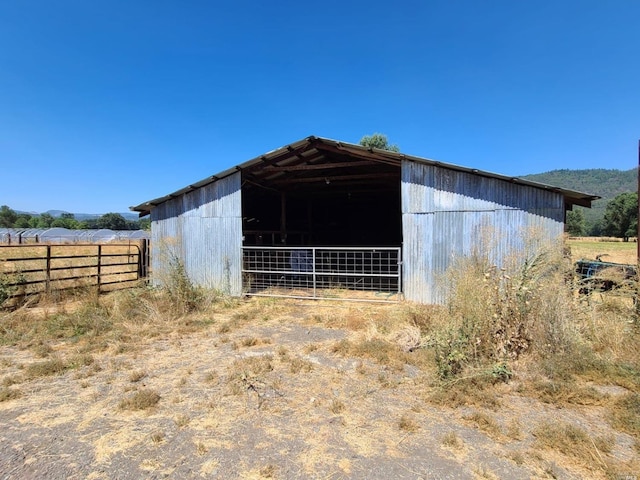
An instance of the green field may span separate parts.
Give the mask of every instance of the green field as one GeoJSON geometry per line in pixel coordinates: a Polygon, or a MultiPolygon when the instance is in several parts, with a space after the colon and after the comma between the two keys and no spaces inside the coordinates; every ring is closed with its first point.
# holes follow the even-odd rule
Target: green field
{"type": "Polygon", "coordinates": [[[595,259],[597,255],[602,255],[602,261],[618,263],[633,264],[637,264],[637,248],[638,246],[636,242],[606,241],[602,241],[592,238],[585,238],[583,239],[575,239],[567,240],[567,244],[571,249],[571,255],[573,262],[582,259],[595,259]]]}

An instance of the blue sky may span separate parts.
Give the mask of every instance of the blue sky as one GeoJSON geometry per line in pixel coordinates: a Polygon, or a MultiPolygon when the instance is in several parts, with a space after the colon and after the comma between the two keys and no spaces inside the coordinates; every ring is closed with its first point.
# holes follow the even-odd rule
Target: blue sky
{"type": "Polygon", "coordinates": [[[41,212],[52,208],[85,213],[125,212],[130,206],[170,193],[203,178],[310,135],[357,143],[363,135],[381,131],[405,153],[513,176],[564,168],[634,168],[637,164],[640,129],[640,3],[636,0],[475,1],[470,0],[376,1],[270,1],[0,0],[0,202],[18,210],[41,212]]]}

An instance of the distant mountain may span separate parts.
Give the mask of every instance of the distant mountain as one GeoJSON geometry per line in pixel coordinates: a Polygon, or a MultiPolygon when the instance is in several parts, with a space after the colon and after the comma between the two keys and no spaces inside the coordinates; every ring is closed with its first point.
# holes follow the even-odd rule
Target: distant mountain
{"type": "Polygon", "coordinates": [[[593,202],[591,209],[584,209],[584,215],[589,227],[602,218],[608,201],[621,193],[637,191],[637,168],[628,170],[604,169],[592,169],[574,170],[562,169],[536,174],[526,175],[519,177],[524,179],[559,187],[600,196],[603,199],[593,202]]]}

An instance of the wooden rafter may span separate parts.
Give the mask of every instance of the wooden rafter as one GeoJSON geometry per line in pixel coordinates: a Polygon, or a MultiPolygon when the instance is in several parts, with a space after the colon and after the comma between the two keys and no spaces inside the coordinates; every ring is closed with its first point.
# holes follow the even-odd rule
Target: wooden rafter
{"type": "Polygon", "coordinates": [[[280,184],[303,183],[326,182],[330,183],[336,181],[360,180],[379,179],[385,178],[387,179],[393,176],[389,173],[376,173],[372,174],[358,174],[337,176],[335,175],[329,176],[290,178],[289,177],[275,180],[271,183],[280,184]]]}
{"type": "Polygon", "coordinates": [[[351,149],[344,147],[336,147],[326,144],[321,144],[316,146],[317,149],[327,151],[336,154],[349,157],[355,157],[367,160],[371,162],[386,164],[398,167],[400,166],[401,161],[388,158],[384,158],[380,155],[374,152],[362,151],[358,149],[351,149]],[[371,157],[375,155],[375,159],[371,157]]]}
{"type": "Polygon", "coordinates": [[[354,161],[356,162],[334,163],[313,164],[295,165],[275,165],[265,166],[262,170],[271,172],[276,171],[299,171],[322,170],[353,167],[370,166],[378,166],[380,163],[369,161],[354,161]]]}

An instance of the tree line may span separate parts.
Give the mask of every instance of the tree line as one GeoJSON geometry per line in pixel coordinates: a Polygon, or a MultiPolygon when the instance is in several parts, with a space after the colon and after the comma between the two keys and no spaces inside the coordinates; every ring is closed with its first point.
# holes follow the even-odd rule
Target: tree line
{"type": "Polygon", "coordinates": [[[81,220],[76,219],[73,213],[62,213],[59,217],[55,217],[48,213],[34,215],[23,213],[18,213],[6,205],[0,206],[0,228],[49,228],[60,227],[73,230],[84,229],[138,230],[150,228],[150,221],[148,218],[137,220],[128,220],[118,213],[108,213],[96,218],[81,220]]]}
{"type": "Polygon", "coordinates": [[[591,236],[607,236],[623,238],[626,240],[637,235],[638,223],[638,194],[635,192],[626,192],[618,195],[609,201],[606,205],[604,216],[589,229],[587,227],[582,207],[577,207],[576,210],[567,212],[566,225],[566,231],[573,236],[582,236],[587,234],[591,236]]]}

